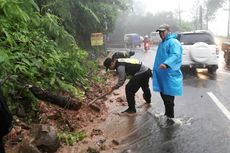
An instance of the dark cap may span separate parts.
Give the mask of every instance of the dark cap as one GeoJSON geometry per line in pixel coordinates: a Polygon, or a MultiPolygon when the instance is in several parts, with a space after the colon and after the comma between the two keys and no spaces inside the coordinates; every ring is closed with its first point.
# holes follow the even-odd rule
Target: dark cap
{"type": "Polygon", "coordinates": [[[107,71],[112,62],[112,59],[110,58],[106,58],[103,64],[106,68],[106,72],[107,71]]]}
{"type": "Polygon", "coordinates": [[[170,26],[167,24],[163,24],[161,25],[160,25],[158,29],[157,28],[156,32],[161,31],[166,31],[164,30],[170,31],[170,26]]]}

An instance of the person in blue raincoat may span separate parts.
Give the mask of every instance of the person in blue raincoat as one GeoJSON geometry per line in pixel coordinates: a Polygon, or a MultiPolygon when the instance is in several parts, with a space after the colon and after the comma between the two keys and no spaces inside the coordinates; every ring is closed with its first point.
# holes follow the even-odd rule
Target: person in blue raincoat
{"type": "Polygon", "coordinates": [[[165,114],[169,119],[174,118],[174,102],[175,96],[180,96],[182,95],[183,87],[183,77],[182,73],[180,69],[182,62],[182,48],[180,43],[176,38],[176,34],[172,34],[170,30],[170,26],[166,24],[162,24],[156,31],[159,32],[160,38],[161,36],[162,41],[159,45],[157,51],[153,68],[153,90],[159,92],[160,92],[161,98],[163,99],[165,108],[165,114]]]}

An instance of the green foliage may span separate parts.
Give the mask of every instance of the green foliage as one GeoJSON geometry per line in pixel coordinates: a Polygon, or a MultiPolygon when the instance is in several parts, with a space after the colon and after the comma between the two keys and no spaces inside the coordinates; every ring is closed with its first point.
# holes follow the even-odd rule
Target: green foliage
{"type": "Polygon", "coordinates": [[[4,92],[8,100],[12,105],[9,107],[16,109],[22,105],[25,107],[24,100],[28,101],[32,104],[27,109],[34,111],[36,111],[35,105],[36,99],[29,90],[27,86],[31,85],[58,92],[62,91],[67,92],[80,99],[84,99],[84,90],[76,86],[80,83],[82,87],[87,87],[89,82],[97,70],[97,63],[88,60],[88,53],[78,47],[73,36],[72,36],[65,30],[59,17],[47,12],[42,15],[38,12],[39,8],[33,0],[0,0],[0,60],[1,66],[0,75],[0,79],[3,80],[8,76],[10,76],[2,86],[4,92]]]}
{"type": "Polygon", "coordinates": [[[82,131],[78,132],[61,132],[57,133],[58,140],[62,143],[66,144],[67,145],[71,145],[71,146],[76,142],[83,140],[85,137],[86,139],[86,133],[82,131]]]}
{"type": "Polygon", "coordinates": [[[112,32],[114,28],[115,22],[117,16],[119,11],[127,9],[131,6],[131,0],[96,0],[98,1],[92,0],[35,0],[41,9],[41,13],[44,14],[50,12],[56,15],[61,18],[61,21],[68,32],[71,33],[78,42],[79,45],[84,48],[90,49],[90,37],[91,33],[96,32],[101,32],[105,33],[112,32]]]}

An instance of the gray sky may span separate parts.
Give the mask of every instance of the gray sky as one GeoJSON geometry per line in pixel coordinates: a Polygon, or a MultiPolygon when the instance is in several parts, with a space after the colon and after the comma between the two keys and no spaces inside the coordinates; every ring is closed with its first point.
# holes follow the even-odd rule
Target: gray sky
{"type": "MultiPolygon", "coordinates": [[[[134,1],[139,4],[137,5],[141,8],[146,12],[157,13],[157,12],[166,11],[178,11],[180,7],[181,12],[182,11],[181,15],[183,20],[187,20],[187,21],[191,20],[192,16],[192,10],[194,6],[195,2],[202,2],[202,0],[134,0],[134,1]]],[[[227,32],[227,28],[228,12],[223,10],[224,9],[219,9],[216,16],[216,19],[209,23],[209,29],[214,33],[219,35],[223,35],[225,36],[227,32]]]]}

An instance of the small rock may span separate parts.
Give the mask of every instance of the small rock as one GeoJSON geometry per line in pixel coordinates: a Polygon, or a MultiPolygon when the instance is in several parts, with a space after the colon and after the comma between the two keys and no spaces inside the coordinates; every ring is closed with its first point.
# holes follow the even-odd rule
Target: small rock
{"type": "Polygon", "coordinates": [[[49,119],[58,120],[56,119],[60,118],[61,115],[59,115],[61,114],[56,111],[51,111],[47,113],[46,114],[49,119]]]}
{"type": "Polygon", "coordinates": [[[106,142],[106,139],[102,139],[98,141],[101,143],[101,144],[106,142]]]}
{"type": "Polygon", "coordinates": [[[96,98],[97,97],[100,97],[102,95],[99,93],[95,93],[96,98]]]}
{"type": "Polygon", "coordinates": [[[100,146],[101,151],[102,150],[106,150],[107,149],[106,144],[105,146],[104,144],[100,146]]]}
{"type": "Polygon", "coordinates": [[[21,133],[22,129],[21,126],[14,126],[14,128],[16,132],[17,133],[21,133]]]}
{"type": "Polygon", "coordinates": [[[93,104],[92,105],[91,103],[90,108],[97,112],[100,112],[101,110],[99,107],[93,104]]]}
{"type": "Polygon", "coordinates": [[[19,123],[21,121],[18,119],[16,119],[16,123],[19,123]]]}
{"type": "Polygon", "coordinates": [[[90,135],[91,137],[95,135],[102,135],[103,134],[102,130],[98,129],[93,129],[90,135]]]}
{"type": "Polygon", "coordinates": [[[115,96],[121,94],[117,92],[113,92],[113,96],[114,94],[115,96]]]}
{"type": "Polygon", "coordinates": [[[26,117],[26,113],[24,107],[23,106],[19,106],[16,108],[17,114],[17,116],[22,117],[26,117]]]}
{"type": "Polygon", "coordinates": [[[112,142],[113,144],[118,145],[119,145],[119,142],[117,140],[113,139],[112,142]]]}
{"type": "Polygon", "coordinates": [[[133,152],[129,149],[130,150],[127,150],[123,153],[131,153],[133,152]]]}
{"type": "Polygon", "coordinates": [[[84,140],[81,142],[84,144],[88,144],[88,141],[84,140]]]}
{"type": "Polygon", "coordinates": [[[31,129],[30,125],[29,125],[25,123],[22,122],[18,125],[20,125],[22,129],[26,129],[27,130],[31,129]]]}
{"type": "Polygon", "coordinates": [[[60,145],[57,139],[56,130],[54,127],[45,125],[39,125],[36,130],[37,130],[35,134],[36,135],[34,140],[33,143],[33,144],[39,148],[39,150],[43,150],[41,151],[46,152],[53,153],[57,151],[57,150],[60,146],[60,145]]]}
{"type": "Polygon", "coordinates": [[[121,98],[123,97],[119,97],[115,100],[118,102],[123,102],[125,101],[121,98]]]}
{"type": "Polygon", "coordinates": [[[105,121],[107,119],[103,117],[102,119],[101,117],[101,121],[105,121]]]}
{"type": "Polygon", "coordinates": [[[24,144],[22,144],[19,149],[19,152],[22,153],[41,153],[38,149],[37,147],[32,144],[28,143],[24,144]]]}
{"type": "Polygon", "coordinates": [[[97,148],[88,147],[87,152],[88,153],[99,153],[101,152],[96,149],[97,148]]]}

